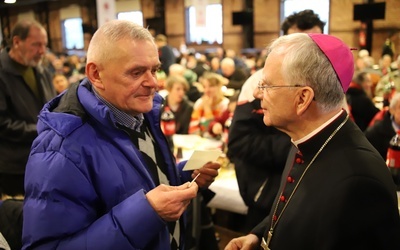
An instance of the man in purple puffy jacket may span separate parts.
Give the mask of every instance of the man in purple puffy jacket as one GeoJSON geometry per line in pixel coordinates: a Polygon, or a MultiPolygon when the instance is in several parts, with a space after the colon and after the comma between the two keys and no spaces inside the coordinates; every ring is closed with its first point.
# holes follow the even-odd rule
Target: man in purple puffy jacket
{"type": "Polygon", "coordinates": [[[196,196],[199,187],[208,187],[217,175],[220,164],[211,162],[196,171],[182,172],[184,162],[176,166],[174,157],[168,147],[167,141],[160,128],[160,114],[162,99],[156,92],[157,81],[156,72],[160,67],[157,49],[153,38],[147,29],[128,21],[114,20],[106,23],[97,30],[90,43],[87,54],[86,78],[79,83],[71,85],[68,90],[45,105],[39,116],[38,129],[38,138],[34,141],[27,166],[25,181],[26,196],[23,211],[23,249],[184,249],[185,218],[184,213],[191,200],[196,196]],[[193,185],[186,183],[199,173],[202,173],[193,185]]]}

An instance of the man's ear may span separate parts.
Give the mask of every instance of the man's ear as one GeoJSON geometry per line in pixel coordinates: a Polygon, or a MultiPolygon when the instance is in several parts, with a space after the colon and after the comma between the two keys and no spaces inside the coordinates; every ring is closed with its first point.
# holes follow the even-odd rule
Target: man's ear
{"type": "Polygon", "coordinates": [[[297,113],[298,115],[302,115],[308,108],[310,106],[314,99],[314,93],[313,89],[307,86],[303,87],[301,87],[298,92],[297,99],[297,113]]]}
{"type": "Polygon", "coordinates": [[[102,82],[102,80],[100,74],[99,68],[95,63],[91,62],[88,62],[86,66],[86,75],[87,77],[90,81],[97,89],[101,89],[104,90],[105,88],[102,82]]]}
{"type": "Polygon", "coordinates": [[[20,37],[18,36],[14,36],[12,39],[12,43],[15,48],[17,48],[19,45],[21,41],[20,37]]]}

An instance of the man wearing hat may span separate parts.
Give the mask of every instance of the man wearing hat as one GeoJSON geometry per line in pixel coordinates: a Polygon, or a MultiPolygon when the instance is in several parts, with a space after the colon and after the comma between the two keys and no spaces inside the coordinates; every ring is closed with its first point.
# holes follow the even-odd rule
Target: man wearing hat
{"type": "Polygon", "coordinates": [[[353,56],[349,47],[336,37],[322,34],[294,34],[278,38],[271,44],[260,83],[253,96],[260,99],[266,125],[275,127],[289,135],[293,144],[283,173],[280,188],[270,213],[263,221],[246,236],[234,239],[226,246],[225,250],[246,249],[258,249],[260,245],[264,249],[280,250],[293,249],[321,250],[348,249],[400,249],[400,221],[395,186],[382,158],[367,140],[357,126],[350,120],[346,111],[342,109],[343,99],[353,76],[353,56]]]}

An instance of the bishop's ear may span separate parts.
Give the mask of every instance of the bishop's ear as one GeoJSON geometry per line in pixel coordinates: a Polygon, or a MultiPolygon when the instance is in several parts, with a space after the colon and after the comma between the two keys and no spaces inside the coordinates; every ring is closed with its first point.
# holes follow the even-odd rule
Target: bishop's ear
{"type": "Polygon", "coordinates": [[[297,111],[299,115],[304,113],[315,99],[315,97],[314,92],[312,88],[308,86],[303,87],[299,88],[297,98],[297,111]]]}

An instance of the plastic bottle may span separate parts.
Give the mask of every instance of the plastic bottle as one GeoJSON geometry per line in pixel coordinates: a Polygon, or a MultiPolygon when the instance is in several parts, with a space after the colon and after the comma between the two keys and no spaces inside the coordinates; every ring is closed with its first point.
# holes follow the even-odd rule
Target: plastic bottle
{"type": "Polygon", "coordinates": [[[398,191],[400,187],[400,131],[397,131],[396,135],[392,137],[392,138],[389,143],[389,147],[388,149],[386,163],[390,171],[394,181],[397,186],[398,191]]]}
{"type": "Polygon", "coordinates": [[[176,127],[175,116],[168,106],[166,106],[161,116],[161,128],[165,136],[172,136],[174,133],[175,135],[176,127]]]}

